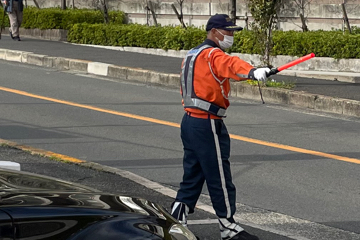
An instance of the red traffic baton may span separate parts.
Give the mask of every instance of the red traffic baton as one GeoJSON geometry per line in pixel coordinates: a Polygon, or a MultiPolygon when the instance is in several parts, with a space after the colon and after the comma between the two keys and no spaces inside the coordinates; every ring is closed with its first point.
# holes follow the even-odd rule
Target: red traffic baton
{"type": "MultiPolygon", "coordinates": [[[[286,69],[303,62],[308,60],[316,56],[315,55],[314,53],[313,53],[311,53],[307,55],[299,58],[281,66],[277,68],[272,68],[269,73],[266,74],[267,76],[268,77],[286,69]]],[[[263,104],[265,104],[262,94],[259,81],[258,80],[258,85],[261,98],[263,104]]]]}
{"type": "Polygon", "coordinates": [[[315,55],[314,53],[313,53],[311,53],[307,55],[299,58],[295,60],[281,66],[280,67],[271,69],[271,71],[266,75],[268,76],[273,75],[279,72],[289,68],[293,66],[308,60],[316,56],[315,55]]]}

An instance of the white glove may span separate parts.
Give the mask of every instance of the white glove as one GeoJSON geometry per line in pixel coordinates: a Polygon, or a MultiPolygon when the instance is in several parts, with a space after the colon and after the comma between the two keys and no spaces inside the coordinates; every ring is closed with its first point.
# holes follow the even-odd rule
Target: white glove
{"type": "Polygon", "coordinates": [[[267,78],[267,73],[271,72],[270,71],[270,68],[266,68],[268,67],[264,68],[258,68],[254,71],[254,75],[255,79],[257,79],[259,81],[265,81],[267,78]]]}

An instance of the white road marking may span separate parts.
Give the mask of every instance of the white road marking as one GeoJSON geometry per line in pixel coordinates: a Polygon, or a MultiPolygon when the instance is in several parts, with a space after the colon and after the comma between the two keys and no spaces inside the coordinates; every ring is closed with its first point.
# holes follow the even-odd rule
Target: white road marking
{"type": "Polygon", "coordinates": [[[187,223],[189,225],[198,225],[213,224],[217,224],[219,223],[217,219],[201,219],[199,220],[188,220],[187,223]]]}

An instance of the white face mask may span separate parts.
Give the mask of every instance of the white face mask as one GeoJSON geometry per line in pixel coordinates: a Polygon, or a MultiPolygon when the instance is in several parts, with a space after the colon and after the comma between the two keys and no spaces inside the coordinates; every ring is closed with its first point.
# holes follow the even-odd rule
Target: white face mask
{"type": "Polygon", "coordinates": [[[232,47],[234,41],[234,37],[232,36],[222,34],[219,30],[216,29],[220,34],[224,36],[224,39],[222,41],[218,39],[220,48],[224,50],[225,49],[232,47]]]}

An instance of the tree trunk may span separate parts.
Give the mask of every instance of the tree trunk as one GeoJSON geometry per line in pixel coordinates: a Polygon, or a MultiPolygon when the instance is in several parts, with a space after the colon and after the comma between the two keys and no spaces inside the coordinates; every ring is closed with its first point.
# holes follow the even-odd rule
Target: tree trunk
{"type": "Polygon", "coordinates": [[[38,5],[37,0],[33,0],[35,5],[38,9],[40,9],[39,4],[38,5]]]}
{"type": "Polygon", "coordinates": [[[236,0],[231,0],[231,18],[234,24],[236,24],[236,0]]]}
{"type": "Polygon", "coordinates": [[[109,22],[109,17],[108,12],[107,1],[105,0],[103,0],[103,9],[104,13],[103,11],[105,23],[108,24],[109,22]]]}
{"type": "Polygon", "coordinates": [[[111,21],[110,20],[108,12],[108,7],[107,0],[92,0],[92,5],[95,9],[100,11],[102,14],[104,19],[104,23],[107,24],[111,21]]]}
{"type": "Polygon", "coordinates": [[[306,23],[305,18],[303,14],[300,14],[300,16],[302,24],[302,28],[303,32],[305,32],[309,31],[307,26],[306,23]]]}
{"type": "Polygon", "coordinates": [[[177,16],[178,19],[184,28],[186,29],[186,26],[183,21],[182,16],[183,15],[179,14],[174,4],[171,4],[171,6],[173,9],[173,10],[177,16]]]}
{"type": "Polygon", "coordinates": [[[345,4],[343,4],[345,3],[341,4],[343,12],[343,17],[346,25],[348,29],[350,34],[351,34],[351,29],[348,17],[347,18],[347,13],[345,8],[345,4]]]}
{"type": "Polygon", "coordinates": [[[66,8],[66,0],[61,0],[61,9],[65,10],[66,8]]]}
{"type": "Polygon", "coordinates": [[[158,25],[157,22],[156,15],[154,9],[153,2],[151,1],[149,1],[149,7],[153,17],[155,27],[156,26],[158,25]]]}

